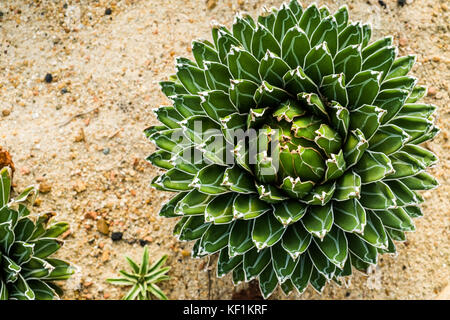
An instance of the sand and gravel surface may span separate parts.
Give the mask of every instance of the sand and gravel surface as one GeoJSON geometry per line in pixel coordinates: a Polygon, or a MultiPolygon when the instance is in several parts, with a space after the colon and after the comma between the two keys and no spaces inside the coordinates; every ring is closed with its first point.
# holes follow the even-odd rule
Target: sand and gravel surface
{"type": "MultiPolygon", "coordinates": [[[[234,288],[230,276],[216,280],[213,259],[192,260],[189,256],[191,244],[177,242],[171,232],[176,221],[157,217],[161,205],[171,194],[152,190],[149,186],[151,179],[160,172],[143,159],[155,149],[144,137],[142,129],[157,122],[152,109],[169,102],[159,90],[158,82],[174,72],[174,56],[192,56],[189,43],[196,38],[210,39],[210,22],[215,19],[229,26],[236,11],[245,10],[256,16],[264,5],[280,5],[281,1],[208,0],[124,0],[120,1],[98,0],[52,0],[31,1],[7,0],[0,3],[0,145],[11,153],[16,169],[14,180],[17,191],[30,184],[40,184],[41,192],[33,209],[37,212],[54,211],[58,213],[56,219],[69,221],[71,230],[57,256],[72,261],[78,268],[77,274],[64,285],[66,292],[63,299],[119,299],[126,291],[106,283],[105,279],[116,275],[125,265],[124,254],[139,260],[144,245],[148,245],[153,259],[168,253],[171,279],[161,285],[170,299],[228,299],[247,284],[234,288]],[[116,241],[111,239],[112,232],[123,232],[123,239],[116,241]],[[45,82],[46,73],[53,75],[50,83],[45,82]]],[[[302,297],[293,294],[288,299],[433,299],[443,291],[450,279],[449,166],[449,65],[449,9],[447,0],[407,1],[403,7],[393,0],[385,0],[386,8],[375,1],[318,1],[334,9],[347,2],[353,20],[371,21],[374,27],[373,39],[392,33],[401,54],[417,53],[418,62],[412,72],[430,89],[426,102],[438,105],[437,122],[442,130],[441,135],[424,145],[439,156],[441,162],[430,171],[442,184],[437,190],[425,192],[424,217],[416,221],[417,232],[409,234],[407,242],[398,244],[398,257],[384,256],[369,276],[356,273],[347,289],[330,283],[321,297],[310,288],[302,297]]],[[[285,299],[279,291],[272,298],[285,299]]]]}

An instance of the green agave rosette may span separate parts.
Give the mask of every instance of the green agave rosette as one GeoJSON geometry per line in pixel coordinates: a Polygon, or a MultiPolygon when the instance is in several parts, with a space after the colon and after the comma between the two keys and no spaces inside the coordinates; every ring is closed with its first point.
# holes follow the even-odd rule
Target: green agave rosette
{"type": "Polygon", "coordinates": [[[294,287],[302,293],[309,284],[320,293],[328,280],[341,283],[342,278],[351,275],[353,268],[365,272],[371,264],[376,264],[379,254],[395,252],[394,241],[405,241],[405,232],[414,231],[413,218],[423,215],[418,205],[424,200],[417,191],[435,188],[438,182],[424,170],[438,161],[436,156],[418,144],[433,138],[440,131],[434,125],[435,106],[417,103],[426,93],[426,88],[417,85],[417,80],[407,75],[416,60],[414,56],[398,57],[390,36],[371,43],[370,25],[349,22],[347,7],[342,7],[332,16],[327,8],[314,5],[304,8],[294,0],[278,9],[271,9],[255,21],[248,15],[237,15],[231,31],[222,25],[213,26],[212,41],[196,40],[191,47],[195,59],[177,58],[177,74],[161,84],[162,90],[174,104],[154,111],[162,125],[150,127],[144,132],[159,149],[147,159],[153,164],[168,171],[153,180],[152,187],[179,193],[161,208],[160,216],[181,217],[173,232],[181,241],[194,241],[193,257],[219,253],[217,276],[232,272],[234,283],[258,278],[262,294],[267,298],[279,284],[287,295],[294,287]]]}
{"type": "Polygon", "coordinates": [[[60,235],[69,229],[68,223],[60,222],[48,225],[53,214],[42,214],[38,216],[33,216],[27,207],[27,203],[38,191],[33,187],[28,187],[14,199],[10,198],[11,181],[9,169],[5,168],[0,171],[0,300],[51,300],[57,298],[62,294],[62,290],[54,281],[68,279],[74,272],[74,268],[67,262],[51,257],[61,246],[62,242],[57,239],[60,235]]]}

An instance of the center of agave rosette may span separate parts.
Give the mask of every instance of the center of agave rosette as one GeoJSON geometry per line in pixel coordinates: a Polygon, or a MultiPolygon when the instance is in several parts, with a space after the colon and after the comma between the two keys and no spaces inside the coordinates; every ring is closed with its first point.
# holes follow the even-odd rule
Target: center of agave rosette
{"type": "MultiPolygon", "coordinates": [[[[292,197],[301,199],[305,197],[315,186],[326,182],[327,163],[333,163],[337,165],[335,156],[342,148],[342,137],[328,124],[330,120],[325,110],[325,104],[319,95],[314,93],[299,93],[298,100],[290,99],[286,100],[276,107],[271,109],[267,113],[260,110],[251,110],[249,117],[257,121],[258,117],[264,117],[263,123],[258,129],[257,150],[253,158],[255,176],[260,183],[267,184],[278,187],[292,197]]],[[[249,146],[251,155],[252,143],[251,141],[249,146]]]]}

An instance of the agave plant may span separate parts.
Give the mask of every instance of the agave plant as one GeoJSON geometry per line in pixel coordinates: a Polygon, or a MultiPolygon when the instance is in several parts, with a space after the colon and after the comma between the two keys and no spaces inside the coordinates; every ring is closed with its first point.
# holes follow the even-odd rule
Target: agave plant
{"type": "Polygon", "coordinates": [[[371,42],[371,27],[367,24],[349,22],[347,6],[333,14],[325,7],[318,8],[314,3],[305,9],[295,0],[267,11],[255,21],[249,15],[237,14],[231,30],[216,24],[212,30],[212,41],[198,40],[192,42],[193,60],[177,58],[177,72],[167,81],[161,82],[162,91],[174,104],[155,109],[160,125],[150,127],[144,132],[159,149],[148,158],[151,163],[168,171],[152,180],[152,186],[160,190],[178,192],[159,212],[162,217],[181,217],[173,233],[182,241],[195,240],[192,254],[195,258],[219,252],[217,271],[218,277],[232,272],[234,284],[257,278],[263,295],[267,298],[279,284],[287,295],[295,287],[301,294],[309,284],[320,293],[331,279],[339,284],[352,274],[352,267],[363,272],[376,263],[379,254],[396,252],[394,241],[405,241],[405,232],[415,231],[412,218],[422,216],[419,206],[423,199],[418,191],[434,188],[438,182],[424,170],[438,161],[436,156],[418,144],[433,138],[439,131],[432,116],[436,106],[416,102],[427,92],[409,73],[415,61],[412,55],[398,57],[391,36],[371,42]],[[215,143],[221,138],[225,141],[222,145],[215,143]]]}
{"type": "Polygon", "coordinates": [[[70,228],[66,222],[60,222],[48,225],[53,214],[49,213],[33,217],[27,207],[26,203],[38,193],[34,186],[27,188],[14,199],[10,199],[11,181],[9,168],[5,167],[0,172],[0,300],[52,300],[62,294],[61,288],[52,281],[59,280],[66,280],[75,272],[68,262],[49,257],[61,247],[62,243],[56,238],[70,228]]]}
{"type": "Polygon", "coordinates": [[[170,267],[162,267],[169,256],[165,255],[152,265],[149,262],[149,256],[148,249],[146,246],[144,252],[142,259],[142,262],[140,266],[127,256],[126,259],[133,272],[129,273],[123,270],[119,271],[121,278],[112,278],[106,280],[111,284],[127,286],[133,286],[123,298],[123,300],[150,300],[154,296],[161,300],[167,300],[166,296],[156,283],[170,279],[166,274],[170,269],[170,267]]]}

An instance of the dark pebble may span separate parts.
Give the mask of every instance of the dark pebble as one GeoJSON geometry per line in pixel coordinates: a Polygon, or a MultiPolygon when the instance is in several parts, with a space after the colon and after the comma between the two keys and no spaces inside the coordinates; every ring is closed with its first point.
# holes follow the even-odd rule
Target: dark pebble
{"type": "Polygon", "coordinates": [[[402,270],[406,270],[407,268],[404,264],[402,267],[402,270]]]}
{"type": "Polygon", "coordinates": [[[108,155],[110,153],[110,149],[108,148],[104,148],[103,150],[103,154],[106,155],[108,155]]]}
{"type": "Polygon", "coordinates": [[[141,239],[139,239],[139,243],[143,248],[148,242],[148,241],[141,239]]]}
{"type": "Polygon", "coordinates": [[[351,294],[348,290],[345,294],[345,297],[349,297],[351,294]]]}
{"type": "Polygon", "coordinates": [[[51,83],[53,79],[53,76],[49,73],[46,74],[44,79],[46,83],[51,83]]]}
{"type": "Polygon", "coordinates": [[[62,94],[64,94],[68,93],[68,89],[67,88],[63,88],[61,91],[62,94]]]}
{"type": "Polygon", "coordinates": [[[385,10],[387,7],[386,3],[382,0],[379,0],[378,2],[380,6],[382,6],[385,10]]]}
{"type": "Polygon", "coordinates": [[[406,0],[399,0],[397,1],[398,5],[400,5],[402,7],[406,4],[406,0]]]}
{"type": "Polygon", "coordinates": [[[112,10],[109,8],[108,7],[105,11],[105,15],[111,15],[112,14],[112,10]]]}
{"type": "Polygon", "coordinates": [[[121,232],[113,232],[111,235],[111,239],[114,241],[118,241],[122,239],[123,235],[123,233],[121,232]]]}

